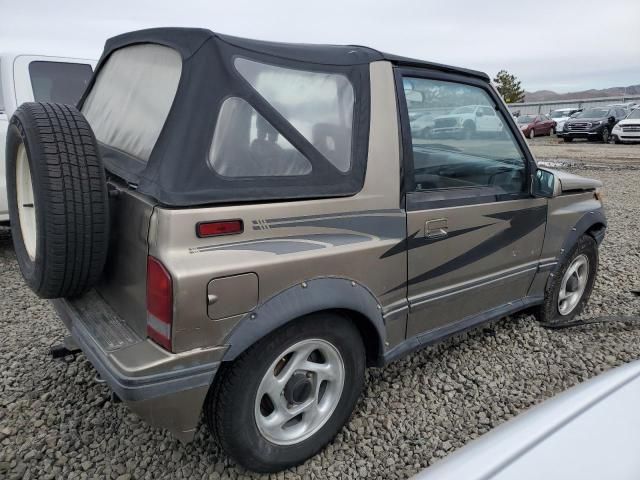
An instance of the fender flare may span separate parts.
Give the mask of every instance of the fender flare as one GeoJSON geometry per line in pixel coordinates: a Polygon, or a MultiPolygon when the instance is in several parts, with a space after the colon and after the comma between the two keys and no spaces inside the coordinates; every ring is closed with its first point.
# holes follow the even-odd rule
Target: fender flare
{"type": "Polygon", "coordinates": [[[545,287],[545,291],[549,289],[552,279],[562,266],[571,251],[578,241],[580,237],[595,225],[601,224],[605,226],[600,234],[593,237],[599,245],[604,237],[604,229],[606,229],[607,221],[602,208],[585,213],[569,232],[561,248],[557,263],[548,277],[545,287]]]}
{"type": "Polygon", "coordinates": [[[299,317],[323,310],[342,309],[355,311],[363,315],[372,325],[377,333],[379,345],[379,352],[383,352],[383,346],[386,339],[386,330],[381,307],[375,296],[365,287],[354,281],[342,278],[318,278],[299,283],[275,295],[245,315],[227,337],[224,343],[229,346],[222,361],[232,361],[253,344],[276,329],[299,317]]]}

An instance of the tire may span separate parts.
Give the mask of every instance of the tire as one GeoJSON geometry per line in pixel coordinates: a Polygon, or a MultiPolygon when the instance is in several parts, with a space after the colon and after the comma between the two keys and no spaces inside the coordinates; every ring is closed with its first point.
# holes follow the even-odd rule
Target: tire
{"type": "Polygon", "coordinates": [[[569,137],[565,137],[567,136],[563,137],[564,142],[565,142],[569,143],[573,141],[573,138],[569,137]]]}
{"type": "Polygon", "coordinates": [[[588,301],[592,291],[596,276],[599,261],[597,244],[591,235],[584,234],[570,253],[552,279],[546,292],[544,302],[539,308],[536,314],[538,320],[544,323],[562,323],[569,322],[582,311],[588,301]],[[587,260],[583,272],[587,275],[582,290],[577,275],[570,275],[572,268],[583,260],[587,260]],[[562,301],[562,292],[570,294],[575,291],[577,297],[562,301]],[[567,276],[569,281],[564,281],[567,276]],[[573,282],[573,286],[569,285],[573,282]]]}
{"type": "Polygon", "coordinates": [[[535,137],[535,130],[532,128],[529,133],[528,136],[529,139],[534,139],[535,137]]]}
{"type": "MultiPolygon", "coordinates": [[[[276,472],[299,464],[315,454],[331,441],[349,418],[360,394],[364,383],[365,351],[359,332],[350,320],[341,316],[329,313],[309,315],[286,325],[256,343],[229,365],[224,365],[207,397],[204,408],[205,420],[227,454],[248,469],[260,472],[276,472]],[[291,362],[298,358],[311,358],[309,354],[300,357],[284,355],[291,349],[305,342],[324,342],[336,351],[344,363],[343,382],[340,393],[337,393],[337,380],[328,382],[320,401],[334,401],[335,406],[331,410],[327,408],[324,423],[307,432],[308,437],[289,438],[287,443],[281,437],[285,436],[285,430],[276,427],[263,432],[266,415],[277,415],[275,404],[279,405],[280,412],[288,413],[292,404],[284,405],[293,388],[286,391],[293,381],[309,379],[312,384],[310,391],[316,391],[317,377],[302,370],[295,370],[285,389],[272,402],[270,395],[261,393],[264,383],[268,385],[276,369],[281,368],[280,373],[286,373],[291,362]],[[286,363],[279,367],[286,357],[286,363]]],[[[296,427],[302,424],[306,414],[302,414],[296,427]]],[[[315,404],[315,394],[307,398],[315,404]]]]}
{"type": "Polygon", "coordinates": [[[108,199],[105,175],[94,134],[83,115],[72,106],[52,103],[25,103],[18,108],[10,120],[7,136],[7,189],[10,219],[17,261],[26,283],[39,297],[46,298],[73,297],[83,293],[97,282],[105,264],[108,244],[108,199]]]}
{"type": "Polygon", "coordinates": [[[556,129],[557,128],[553,127],[549,130],[548,136],[556,135],[556,129]]]}
{"type": "Polygon", "coordinates": [[[608,143],[609,139],[609,129],[606,127],[604,127],[601,134],[601,139],[603,142],[604,143],[608,143]]]}

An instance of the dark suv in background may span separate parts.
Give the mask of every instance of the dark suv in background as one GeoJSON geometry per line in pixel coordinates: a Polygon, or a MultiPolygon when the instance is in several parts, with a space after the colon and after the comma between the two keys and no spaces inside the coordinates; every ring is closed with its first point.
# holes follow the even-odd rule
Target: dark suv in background
{"type": "Polygon", "coordinates": [[[626,112],[621,108],[602,107],[598,108],[588,108],[567,121],[564,125],[562,135],[565,142],[571,142],[575,138],[585,138],[589,140],[601,140],[606,143],[615,124],[626,117],[626,112]]]}

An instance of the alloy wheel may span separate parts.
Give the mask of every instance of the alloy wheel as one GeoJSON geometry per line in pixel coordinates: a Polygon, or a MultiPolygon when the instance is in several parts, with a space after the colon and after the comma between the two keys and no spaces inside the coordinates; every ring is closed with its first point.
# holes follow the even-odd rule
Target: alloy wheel
{"type": "Polygon", "coordinates": [[[325,340],[319,339],[306,339],[295,344],[282,352],[267,370],[258,388],[256,397],[254,414],[258,429],[265,439],[277,445],[292,445],[307,439],[320,429],[329,419],[339,403],[344,385],[345,373],[344,361],[335,346],[325,340]]]}
{"type": "Polygon", "coordinates": [[[585,254],[581,254],[573,260],[567,269],[562,279],[558,296],[558,310],[561,316],[569,315],[576,307],[579,303],[587,286],[589,274],[589,260],[585,254]]]}

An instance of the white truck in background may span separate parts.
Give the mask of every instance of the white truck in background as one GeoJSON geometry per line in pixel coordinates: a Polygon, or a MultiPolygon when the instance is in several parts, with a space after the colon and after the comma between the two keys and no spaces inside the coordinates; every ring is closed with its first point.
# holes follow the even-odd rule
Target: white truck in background
{"type": "Polygon", "coordinates": [[[6,134],[10,117],[18,106],[25,102],[39,101],[75,104],[80,97],[91,77],[96,61],[91,59],[74,58],[39,55],[8,53],[0,53],[0,224],[7,224],[9,220],[6,189],[5,162],[6,134]]]}

